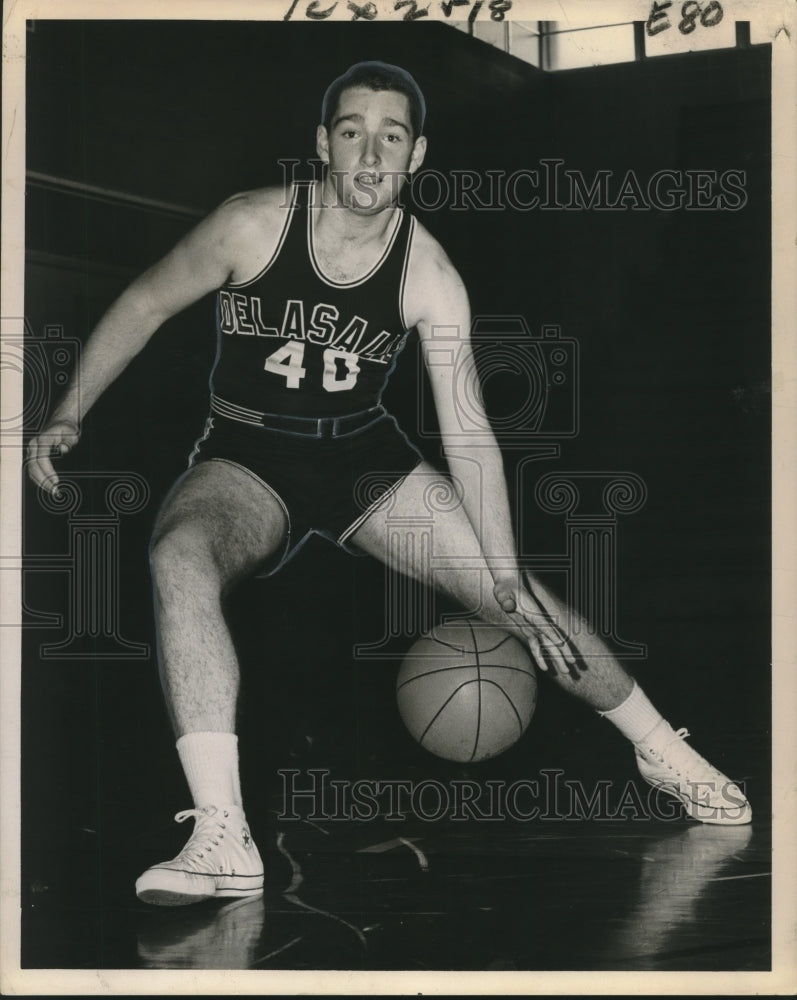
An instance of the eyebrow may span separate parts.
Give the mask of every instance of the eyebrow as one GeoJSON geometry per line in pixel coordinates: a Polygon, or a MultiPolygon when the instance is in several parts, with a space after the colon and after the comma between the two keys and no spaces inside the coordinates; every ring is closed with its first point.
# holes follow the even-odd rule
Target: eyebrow
{"type": "MultiPolygon", "coordinates": [[[[358,113],[350,113],[352,114],[341,115],[335,118],[331,125],[333,129],[338,126],[341,122],[351,121],[361,125],[364,121],[364,116],[358,113]]],[[[409,128],[404,122],[392,118],[387,117],[382,119],[381,124],[403,129],[409,136],[410,132],[409,128]]]]}
{"type": "Polygon", "coordinates": [[[410,130],[406,124],[402,121],[390,118],[383,119],[383,123],[391,126],[401,128],[405,130],[409,135],[410,130]]]}

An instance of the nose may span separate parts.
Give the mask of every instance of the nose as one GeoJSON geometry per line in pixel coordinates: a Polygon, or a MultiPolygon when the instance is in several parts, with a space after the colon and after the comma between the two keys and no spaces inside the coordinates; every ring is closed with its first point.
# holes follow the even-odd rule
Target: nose
{"type": "Polygon", "coordinates": [[[362,151],[361,161],[365,167],[374,167],[379,160],[376,141],[375,137],[369,137],[366,141],[362,151]]]}

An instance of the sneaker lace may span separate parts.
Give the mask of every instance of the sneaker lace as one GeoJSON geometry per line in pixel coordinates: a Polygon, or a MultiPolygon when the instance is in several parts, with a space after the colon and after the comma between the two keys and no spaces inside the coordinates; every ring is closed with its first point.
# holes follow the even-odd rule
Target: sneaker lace
{"type": "Polygon", "coordinates": [[[204,859],[206,854],[211,853],[214,847],[218,847],[224,838],[224,832],[227,828],[225,820],[229,818],[229,814],[227,810],[220,811],[214,806],[208,806],[201,809],[189,809],[178,812],[175,816],[175,820],[180,824],[192,816],[195,820],[195,826],[192,835],[178,856],[183,861],[200,861],[204,859]]]}
{"type": "Polygon", "coordinates": [[[691,735],[685,727],[676,731],[673,737],[669,740],[659,749],[651,748],[651,752],[657,757],[659,761],[680,777],[688,779],[693,778],[699,775],[704,778],[708,776],[721,779],[723,775],[684,741],[691,735]]]}

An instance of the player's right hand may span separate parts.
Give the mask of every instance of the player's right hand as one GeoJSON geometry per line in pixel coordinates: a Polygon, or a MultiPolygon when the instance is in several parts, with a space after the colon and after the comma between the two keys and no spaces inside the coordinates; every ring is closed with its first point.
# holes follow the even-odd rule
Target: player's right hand
{"type": "Polygon", "coordinates": [[[49,492],[55,494],[57,490],[59,479],[52,462],[53,457],[65,455],[79,442],[79,427],[71,420],[56,420],[49,424],[42,432],[31,439],[28,444],[27,455],[28,473],[35,484],[49,492]]]}

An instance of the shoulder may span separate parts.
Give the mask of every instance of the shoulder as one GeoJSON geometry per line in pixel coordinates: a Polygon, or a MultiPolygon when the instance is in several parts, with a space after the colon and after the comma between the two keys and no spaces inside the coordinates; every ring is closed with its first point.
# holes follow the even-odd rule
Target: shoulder
{"type": "Polygon", "coordinates": [[[293,197],[292,188],[278,187],[267,187],[240,192],[234,194],[225,200],[216,211],[232,217],[236,217],[240,220],[269,216],[275,218],[283,214],[290,209],[293,197]]]}
{"type": "Polygon", "coordinates": [[[446,280],[461,281],[459,276],[450,259],[442,246],[416,218],[415,223],[415,230],[410,251],[409,270],[418,280],[422,280],[427,273],[431,272],[432,280],[442,278],[446,280]]]}
{"type": "Polygon", "coordinates": [[[462,279],[442,246],[416,218],[415,229],[409,255],[405,293],[405,313],[408,324],[412,326],[438,318],[441,313],[450,312],[452,323],[457,321],[452,313],[468,308],[467,293],[462,279]]]}
{"type": "Polygon", "coordinates": [[[282,230],[280,219],[281,213],[287,218],[287,211],[280,208],[284,195],[280,189],[264,189],[234,196],[210,213],[192,229],[160,260],[138,277],[139,285],[159,306],[165,315],[172,315],[203,295],[243,276],[247,278],[258,272],[264,254],[272,253],[282,230]]]}
{"type": "Polygon", "coordinates": [[[244,280],[260,269],[260,262],[271,255],[276,248],[290,213],[292,202],[291,188],[269,187],[238,193],[225,200],[206,220],[221,251],[230,262],[232,281],[244,280]]]}
{"type": "Polygon", "coordinates": [[[237,193],[228,198],[212,212],[210,218],[220,231],[231,236],[243,236],[252,232],[264,233],[274,229],[281,230],[291,207],[292,198],[291,189],[271,187],[237,193]]]}

